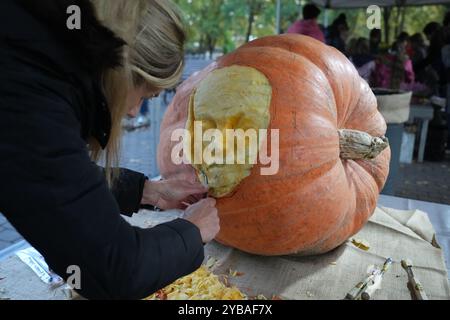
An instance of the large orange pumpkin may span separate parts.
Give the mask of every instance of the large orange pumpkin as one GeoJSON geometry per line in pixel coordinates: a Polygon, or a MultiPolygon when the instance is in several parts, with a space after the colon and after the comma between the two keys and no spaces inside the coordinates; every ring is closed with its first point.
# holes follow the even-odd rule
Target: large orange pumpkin
{"type": "MultiPolygon", "coordinates": [[[[377,108],[376,99],[366,82],[360,78],[354,67],[340,52],[311,38],[297,35],[283,35],[258,39],[221,58],[201,72],[193,76],[181,85],[165,116],[161,130],[161,139],[158,152],[158,164],[164,178],[183,177],[190,178],[207,176],[211,195],[218,198],[217,205],[221,221],[221,230],[217,238],[219,242],[251,253],[263,255],[320,254],[336,248],[361,229],[375,210],[379,194],[388,176],[390,152],[385,139],[386,123],[377,108]],[[279,129],[279,172],[274,175],[260,175],[261,164],[250,166],[223,166],[175,165],[171,160],[172,149],[177,143],[170,140],[174,129],[187,128],[192,131],[192,120],[202,121],[207,128],[256,128],[279,129]]],[[[271,146],[271,137],[268,133],[267,140],[271,146]]]]}

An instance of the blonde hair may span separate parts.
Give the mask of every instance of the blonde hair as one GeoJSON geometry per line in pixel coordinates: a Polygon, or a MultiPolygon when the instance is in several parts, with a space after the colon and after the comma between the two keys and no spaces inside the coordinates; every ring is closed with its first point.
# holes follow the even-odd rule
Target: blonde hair
{"type": "Polygon", "coordinates": [[[152,88],[164,89],[176,86],[181,77],[184,66],[184,45],[186,37],[180,13],[174,4],[166,0],[90,0],[95,8],[97,17],[102,24],[111,30],[126,43],[123,53],[123,63],[121,67],[108,70],[103,74],[103,89],[108,102],[112,120],[112,126],[109,143],[103,151],[97,141],[90,142],[93,160],[98,161],[103,155],[104,159],[109,184],[117,177],[117,171],[111,168],[118,166],[120,148],[121,132],[121,121],[128,111],[126,103],[128,92],[133,88],[146,85],[152,88]]]}

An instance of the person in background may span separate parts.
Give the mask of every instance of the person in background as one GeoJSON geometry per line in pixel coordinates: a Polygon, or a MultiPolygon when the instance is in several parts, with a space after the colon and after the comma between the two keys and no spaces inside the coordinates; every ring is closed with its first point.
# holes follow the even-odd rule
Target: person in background
{"type": "Polygon", "coordinates": [[[441,29],[441,25],[437,22],[430,22],[424,27],[423,32],[429,42],[431,42],[431,41],[436,33],[437,32],[441,29]]]}
{"type": "Polygon", "coordinates": [[[413,85],[415,80],[415,76],[411,60],[406,53],[407,42],[397,40],[393,45],[391,49],[387,54],[383,55],[377,59],[376,64],[375,71],[372,78],[371,83],[373,87],[383,88],[397,90],[405,90],[409,91],[413,85]]]}
{"type": "Polygon", "coordinates": [[[405,31],[401,32],[397,37],[397,40],[402,41],[409,41],[410,35],[406,32],[405,31]]]}
{"type": "Polygon", "coordinates": [[[334,47],[346,55],[346,44],[349,33],[349,27],[346,18],[346,14],[340,14],[334,21],[327,31],[327,44],[334,47]]]}
{"type": "Polygon", "coordinates": [[[402,32],[397,36],[397,40],[401,42],[405,42],[404,41],[408,42],[410,37],[408,33],[409,32],[402,31],[404,32],[402,32]]]}
{"type": "Polygon", "coordinates": [[[437,81],[437,77],[436,72],[429,67],[424,69],[417,68],[426,59],[428,47],[425,44],[424,36],[420,33],[416,33],[410,37],[410,43],[412,54],[410,55],[415,73],[416,84],[417,84],[415,92],[427,96],[429,95],[431,90],[435,85],[437,81]]]}
{"type": "Polygon", "coordinates": [[[351,38],[349,42],[348,41],[347,50],[348,56],[351,57],[354,53],[355,52],[357,43],[359,38],[351,38]]]}
{"type": "Polygon", "coordinates": [[[445,16],[443,22],[443,26],[446,28],[450,27],[450,11],[448,11],[445,16]]]}
{"type": "Polygon", "coordinates": [[[317,19],[321,12],[318,7],[312,4],[304,5],[303,12],[303,20],[298,20],[288,29],[287,33],[296,34],[300,34],[312,37],[322,42],[325,42],[325,37],[320,27],[317,22],[317,19]]]}
{"type": "MultiPolygon", "coordinates": [[[[447,28],[445,35],[445,44],[442,49],[442,61],[445,68],[445,72],[446,76],[445,81],[445,91],[447,101],[446,102],[447,125],[448,129],[448,138],[447,149],[450,149],[450,33],[447,28]]],[[[446,18],[450,19],[448,12],[446,18]]],[[[445,26],[445,19],[444,24],[445,26]]]]}
{"type": "Polygon", "coordinates": [[[370,33],[370,39],[369,37],[370,45],[370,53],[375,56],[379,54],[379,49],[381,42],[382,35],[381,30],[382,29],[372,29],[370,33]]]}
{"type": "Polygon", "coordinates": [[[360,76],[368,82],[369,82],[376,65],[374,56],[370,52],[370,47],[369,40],[365,38],[361,37],[352,42],[352,43],[349,47],[349,51],[350,59],[357,69],[360,76]]]}
{"type": "Polygon", "coordinates": [[[438,22],[432,22],[427,24],[423,31],[427,39],[430,43],[426,57],[420,62],[415,65],[415,72],[419,74],[423,72],[427,74],[429,84],[433,94],[441,96],[444,94],[443,89],[445,85],[445,68],[442,59],[442,49],[444,45],[444,29],[438,22]]]}
{"type": "Polygon", "coordinates": [[[419,63],[424,60],[427,54],[427,46],[425,45],[425,41],[421,33],[416,33],[410,37],[410,44],[412,53],[410,57],[413,63],[414,68],[419,63]]]}
{"type": "Polygon", "coordinates": [[[406,32],[402,31],[397,37],[397,40],[400,42],[406,42],[406,52],[409,57],[411,57],[413,56],[413,52],[410,41],[410,35],[406,32]]]}

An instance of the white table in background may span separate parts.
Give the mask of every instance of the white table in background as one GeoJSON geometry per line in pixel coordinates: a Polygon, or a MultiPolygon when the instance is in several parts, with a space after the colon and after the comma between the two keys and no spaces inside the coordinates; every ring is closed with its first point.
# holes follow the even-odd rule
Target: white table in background
{"type": "Polygon", "coordinates": [[[412,123],[417,119],[421,120],[421,128],[419,140],[419,145],[418,162],[423,164],[424,158],[425,150],[427,139],[429,126],[429,122],[433,119],[434,115],[434,108],[429,104],[412,104],[410,110],[410,115],[409,122],[412,123]]]}

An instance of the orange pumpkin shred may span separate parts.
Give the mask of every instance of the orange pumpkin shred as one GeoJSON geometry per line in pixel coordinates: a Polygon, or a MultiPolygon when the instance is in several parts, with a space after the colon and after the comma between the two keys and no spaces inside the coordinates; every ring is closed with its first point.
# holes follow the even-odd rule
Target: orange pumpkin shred
{"type": "MultiPolygon", "coordinates": [[[[250,253],[262,255],[318,254],[333,250],[359,231],[374,212],[379,194],[385,183],[389,170],[390,150],[385,140],[386,122],[378,110],[375,95],[346,57],[336,50],[308,37],[297,35],[283,35],[262,38],[249,43],[222,58],[186,81],[181,85],[164,118],[161,129],[161,139],[158,152],[158,164],[164,178],[201,178],[205,171],[210,181],[210,194],[218,198],[217,204],[221,222],[221,230],[217,238],[219,242],[250,253]],[[229,128],[264,126],[268,129],[279,129],[280,150],[278,174],[265,176],[260,174],[261,164],[243,168],[226,165],[215,167],[188,165],[175,165],[171,160],[172,149],[177,142],[171,142],[171,134],[176,129],[189,128],[193,118],[203,121],[206,126],[218,126],[222,123],[229,128]],[[241,107],[245,111],[233,113],[231,119],[218,119],[225,116],[222,106],[227,104],[226,96],[235,97],[244,96],[241,107]],[[359,133],[370,147],[378,144],[378,149],[358,151],[359,133]],[[246,85],[239,93],[233,83],[234,78],[246,85]],[[205,117],[214,116],[214,122],[201,117],[202,113],[205,117]],[[254,83],[254,87],[245,83],[254,83]],[[208,114],[208,108],[214,111],[208,114]]],[[[270,148],[270,132],[267,138],[270,148]]]]}

